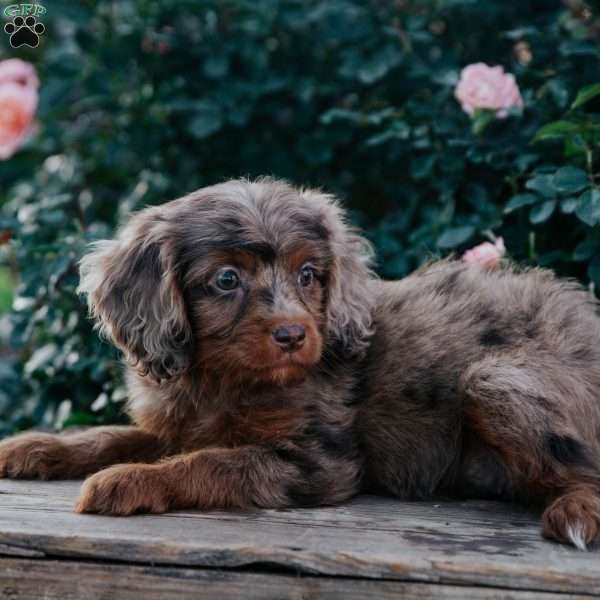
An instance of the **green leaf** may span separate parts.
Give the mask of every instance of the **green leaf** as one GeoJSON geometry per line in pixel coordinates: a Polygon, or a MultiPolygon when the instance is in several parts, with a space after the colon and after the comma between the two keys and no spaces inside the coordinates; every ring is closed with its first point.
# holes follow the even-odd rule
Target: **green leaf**
{"type": "Polygon", "coordinates": [[[223,123],[222,115],[218,107],[210,103],[200,103],[196,109],[195,114],[190,121],[189,126],[189,131],[195,138],[202,139],[211,135],[220,129],[223,123]]]}
{"type": "Polygon", "coordinates": [[[487,110],[478,110],[475,114],[473,118],[472,130],[475,135],[481,134],[489,124],[497,118],[495,112],[487,110]]]}
{"type": "Polygon", "coordinates": [[[560,207],[562,213],[567,214],[572,214],[579,207],[581,203],[580,198],[573,197],[569,197],[561,201],[560,207]]]}
{"type": "Polygon", "coordinates": [[[600,58],[600,53],[596,44],[591,40],[579,40],[575,39],[566,41],[560,44],[559,49],[560,53],[565,56],[591,56],[596,58],[600,58]]]}
{"type": "Polygon", "coordinates": [[[547,124],[538,130],[533,140],[535,142],[548,139],[558,139],[573,135],[581,132],[583,128],[578,124],[570,121],[562,120],[558,120],[547,124]]]}
{"type": "Polygon", "coordinates": [[[360,124],[364,119],[363,115],[359,112],[345,109],[334,108],[327,111],[320,116],[320,122],[325,125],[329,125],[335,121],[347,121],[353,123],[360,124]]]}
{"type": "Polygon", "coordinates": [[[581,191],[589,185],[589,180],[586,172],[581,169],[569,166],[567,166],[558,170],[553,177],[553,184],[555,188],[562,192],[566,192],[573,193],[581,191]]]}
{"type": "Polygon", "coordinates": [[[515,164],[520,172],[523,173],[527,171],[539,158],[539,155],[534,153],[519,154],[515,160],[515,164]]]}
{"type": "Polygon", "coordinates": [[[594,254],[598,247],[597,241],[593,239],[587,239],[582,242],[578,244],[575,248],[573,252],[573,260],[579,262],[589,260],[594,254]]]}
{"type": "Polygon", "coordinates": [[[422,179],[426,177],[430,176],[433,169],[436,157],[433,153],[428,155],[414,157],[411,163],[411,174],[413,178],[418,179],[422,179]]]}
{"type": "Polygon", "coordinates": [[[359,80],[363,83],[368,85],[372,84],[386,75],[389,71],[398,66],[402,59],[403,53],[394,45],[388,44],[367,59],[363,61],[358,70],[357,75],[359,80]]]}
{"type": "Polygon", "coordinates": [[[596,83],[584,87],[579,90],[575,99],[571,106],[572,109],[578,108],[600,94],[600,83],[596,83]]]}
{"type": "Polygon", "coordinates": [[[7,311],[10,307],[12,303],[13,291],[15,287],[15,282],[13,277],[8,268],[0,267],[0,315],[7,311]]]}
{"type": "Polygon", "coordinates": [[[533,204],[537,202],[539,198],[533,194],[526,193],[522,194],[518,194],[512,197],[504,208],[504,212],[507,214],[516,210],[522,207],[533,204]]]}
{"type": "Polygon", "coordinates": [[[70,414],[65,420],[62,424],[63,428],[66,428],[74,426],[81,426],[92,425],[97,424],[97,418],[93,415],[86,413],[82,411],[77,411],[70,414]]]}
{"type": "Polygon", "coordinates": [[[376,146],[387,142],[391,140],[405,140],[409,138],[410,132],[409,126],[404,121],[395,121],[391,127],[378,134],[372,136],[365,141],[366,146],[376,146]]]}
{"type": "Polygon", "coordinates": [[[538,254],[537,259],[537,263],[539,266],[551,268],[560,262],[566,261],[570,258],[569,254],[561,250],[555,250],[548,252],[538,254]]]}
{"type": "Polygon", "coordinates": [[[410,272],[410,265],[408,259],[405,255],[400,255],[389,259],[384,260],[382,266],[384,268],[386,276],[399,278],[404,276],[410,272]]]}
{"type": "Polygon", "coordinates": [[[553,184],[553,179],[551,175],[537,175],[527,181],[525,187],[530,190],[534,191],[547,198],[555,196],[556,191],[553,184]]]}
{"type": "MultiPolygon", "coordinates": [[[[564,155],[565,159],[570,161],[578,159],[585,159],[587,155],[589,148],[581,133],[565,138],[564,155]]],[[[591,134],[591,127],[590,132],[591,134]]]]}
{"type": "Polygon", "coordinates": [[[566,108],[569,100],[569,91],[567,83],[564,78],[558,76],[550,79],[547,83],[547,90],[557,106],[562,109],[566,108]]]}
{"type": "Polygon", "coordinates": [[[550,200],[542,203],[533,207],[532,208],[529,215],[529,219],[532,224],[539,224],[543,223],[549,219],[553,213],[556,207],[557,201],[555,200],[550,200]]]}
{"type": "Polygon", "coordinates": [[[223,77],[227,74],[229,67],[228,56],[220,54],[222,55],[214,55],[207,57],[204,63],[204,71],[207,76],[212,79],[218,79],[223,77]]]}
{"type": "Polygon", "coordinates": [[[393,43],[388,43],[382,46],[381,43],[375,45],[373,51],[368,53],[364,53],[357,47],[347,52],[344,60],[339,68],[338,72],[342,77],[347,78],[357,79],[362,83],[366,85],[370,85],[386,76],[390,71],[398,66],[402,62],[403,54],[396,41],[393,43]]]}
{"type": "Polygon", "coordinates": [[[475,226],[469,225],[447,228],[437,241],[437,247],[444,249],[449,249],[454,248],[464,243],[472,237],[475,232],[475,226]]]}
{"type": "Polygon", "coordinates": [[[600,222],[600,190],[596,189],[585,191],[580,197],[580,205],[575,211],[578,218],[583,222],[590,226],[593,226],[600,222]]]}

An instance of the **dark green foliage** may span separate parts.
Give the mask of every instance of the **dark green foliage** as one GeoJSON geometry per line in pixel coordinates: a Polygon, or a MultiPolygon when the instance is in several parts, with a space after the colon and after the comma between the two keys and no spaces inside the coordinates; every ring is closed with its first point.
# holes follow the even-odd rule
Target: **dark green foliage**
{"type": "Polygon", "coordinates": [[[117,353],[93,333],[82,301],[76,296],[77,262],[89,241],[110,236],[116,224],[135,208],[163,202],[224,178],[273,174],[299,184],[323,187],[340,195],[377,247],[381,275],[398,278],[437,253],[460,252],[494,233],[504,236],[509,253],[519,261],[553,267],[563,274],[600,284],[600,193],[595,181],[600,124],[600,46],[591,31],[598,31],[597,17],[545,0],[428,0],[385,2],[374,0],[247,0],[72,2],[49,2],[42,45],[36,50],[10,49],[3,37],[2,57],[17,56],[36,63],[42,83],[38,133],[24,149],[0,165],[0,230],[11,231],[10,253],[21,278],[10,318],[12,351],[0,366],[0,416],[5,430],[36,424],[55,426],[117,420],[123,394],[117,353]],[[452,96],[462,66],[479,61],[501,65],[516,76],[526,107],[499,121],[480,114],[473,123],[452,96]]]}

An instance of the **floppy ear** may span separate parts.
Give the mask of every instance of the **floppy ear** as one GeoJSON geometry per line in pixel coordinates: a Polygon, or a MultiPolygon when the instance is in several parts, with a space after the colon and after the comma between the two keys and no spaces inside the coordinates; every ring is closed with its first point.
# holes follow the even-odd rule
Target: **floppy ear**
{"type": "Polygon", "coordinates": [[[316,194],[317,198],[325,205],[324,223],[329,231],[329,240],[333,258],[333,265],[328,288],[327,320],[329,332],[335,342],[340,343],[346,356],[363,355],[369,344],[369,339],[373,332],[372,326],[374,301],[373,282],[376,277],[370,267],[373,256],[372,245],[358,231],[346,222],[344,214],[334,197],[326,194],[316,194]]]}
{"type": "Polygon", "coordinates": [[[127,359],[143,375],[150,375],[157,380],[168,379],[180,374],[188,368],[190,361],[192,337],[182,294],[177,281],[173,243],[174,235],[168,235],[168,223],[160,219],[155,209],[148,209],[135,215],[115,239],[96,243],[92,252],[82,259],[80,267],[81,280],[78,292],[86,294],[91,315],[96,319],[101,332],[108,337],[124,352],[127,359]]]}

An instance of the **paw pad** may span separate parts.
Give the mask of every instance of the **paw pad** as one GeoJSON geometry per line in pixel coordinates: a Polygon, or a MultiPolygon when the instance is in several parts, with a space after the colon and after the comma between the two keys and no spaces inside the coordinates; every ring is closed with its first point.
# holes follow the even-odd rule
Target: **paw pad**
{"type": "Polygon", "coordinates": [[[11,22],[5,23],[4,30],[10,37],[10,45],[15,48],[25,45],[34,48],[39,45],[39,36],[43,34],[45,30],[45,26],[37,21],[36,17],[30,16],[25,18],[18,16],[11,22]]]}

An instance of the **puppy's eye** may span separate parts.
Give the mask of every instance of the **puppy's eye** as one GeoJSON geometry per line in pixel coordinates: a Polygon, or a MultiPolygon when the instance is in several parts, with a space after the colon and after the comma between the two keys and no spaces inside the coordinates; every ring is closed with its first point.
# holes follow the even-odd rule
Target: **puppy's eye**
{"type": "Polygon", "coordinates": [[[304,265],[300,271],[298,277],[298,282],[300,286],[305,287],[312,285],[315,276],[315,272],[313,268],[308,265],[304,265]]]}
{"type": "Polygon", "coordinates": [[[236,289],[240,284],[240,279],[238,273],[234,269],[228,268],[224,268],[217,273],[215,281],[218,288],[225,291],[230,291],[236,289]]]}

